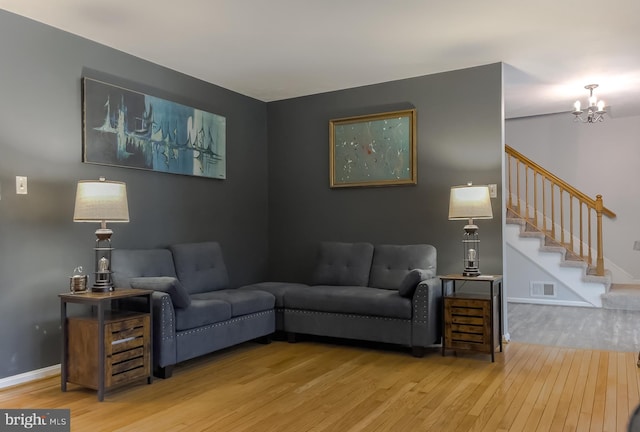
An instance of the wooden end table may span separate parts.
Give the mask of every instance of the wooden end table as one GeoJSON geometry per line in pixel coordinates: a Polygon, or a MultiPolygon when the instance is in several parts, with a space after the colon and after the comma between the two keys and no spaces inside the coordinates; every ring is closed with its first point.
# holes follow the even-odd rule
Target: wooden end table
{"type": "Polygon", "coordinates": [[[443,301],[443,326],[442,353],[444,357],[446,349],[472,351],[485,353],[491,355],[491,361],[495,362],[495,351],[499,347],[501,353],[503,349],[502,335],[503,331],[503,301],[502,297],[503,283],[502,275],[464,276],[460,274],[440,276],[443,301]],[[460,292],[456,290],[464,283],[471,282],[489,285],[487,290],[479,290],[475,287],[472,291],[460,292]]]}
{"type": "Polygon", "coordinates": [[[145,378],[150,385],[152,381],[152,309],[151,298],[152,290],[134,289],[117,289],[111,292],[103,292],[65,293],[59,294],[61,310],[62,339],[61,390],[66,391],[68,382],[96,389],[98,393],[98,400],[103,402],[105,389],[145,378]],[[123,311],[117,308],[111,309],[113,301],[133,297],[145,297],[148,312],[123,311]],[[67,317],[67,303],[87,305],[92,307],[89,315],[67,317]]]}

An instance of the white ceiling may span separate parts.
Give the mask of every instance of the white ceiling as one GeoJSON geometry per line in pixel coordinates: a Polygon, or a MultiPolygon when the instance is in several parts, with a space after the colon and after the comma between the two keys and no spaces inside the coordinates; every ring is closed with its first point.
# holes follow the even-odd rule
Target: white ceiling
{"type": "Polygon", "coordinates": [[[505,62],[505,111],[508,118],[570,110],[577,97],[585,104],[587,93],[583,86],[592,83],[601,84],[595,94],[604,99],[614,117],[640,114],[640,1],[636,0],[540,0],[532,2],[517,0],[452,1],[404,0],[179,0],[0,0],[0,8],[25,16],[195,77],[264,101],[276,100],[498,62],[505,62]]]}

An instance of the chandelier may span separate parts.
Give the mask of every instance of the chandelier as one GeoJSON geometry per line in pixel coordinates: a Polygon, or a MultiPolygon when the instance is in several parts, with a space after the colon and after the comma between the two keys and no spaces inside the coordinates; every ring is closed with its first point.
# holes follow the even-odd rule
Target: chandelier
{"type": "Polygon", "coordinates": [[[583,87],[588,90],[590,93],[586,110],[582,110],[580,101],[578,99],[574,104],[574,109],[572,113],[575,116],[574,121],[579,121],[585,123],[590,123],[601,122],[604,120],[605,108],[604,101],[598,99],[593,94],[593,90],[598,87],[598,84],[590,84],[583,87]]]}

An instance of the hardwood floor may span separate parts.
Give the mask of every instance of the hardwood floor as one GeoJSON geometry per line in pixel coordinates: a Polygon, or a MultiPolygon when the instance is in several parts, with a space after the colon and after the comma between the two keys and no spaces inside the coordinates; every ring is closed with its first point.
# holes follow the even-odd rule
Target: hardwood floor
{"type": "Polygon", "coordinates": [[[67,408],[71,410],[72,431],[234,431],[349,432],[366,431],[625,431],[630,414],[640,402],[639,370],[636,366],[637,353],[596,351],[511,343],[505,346],[505,352],[496,354],[496,363],[490,363],[488,355],[468,354],[441,356],[439,350],[428,351],[424,358],[414,358],[407,352],[306,341],[294,344],[275,342],[269,345],[249,343],[176,366],[173,378],[130,386],[107,393],[103,403],[96,402],[96,392],[71,385],[68,392],[62,394],[58,377],[44,380],[0,391],[0,408],[67,408]]]}
{"type": "Polygon", "coordinates": [[[516,303],[509,302],[508,308],[509,329],[511,340],[523,343],[531,343],[543,345],[612,351],[627,351],[631,352],[640,350],[640,328],[637,324],[640,319],[640,311],[620,310],[609,309],[516,303]]]}

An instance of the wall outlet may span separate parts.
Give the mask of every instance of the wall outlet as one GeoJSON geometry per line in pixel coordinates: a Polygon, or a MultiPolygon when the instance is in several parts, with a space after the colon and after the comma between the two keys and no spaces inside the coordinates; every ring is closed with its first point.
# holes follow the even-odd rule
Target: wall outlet
{"type": "Polygon", "coordinates": [[[497,184],[489,184],[488,187],[489,187],[490,197],[493,198],[497,198],[497,184]]]}
{"type": "Polygon", "coordinates": [[[28,193],[27,188],[27,177],[25,176],[16,176],[16,194],[26,194],[28,193]]]}

